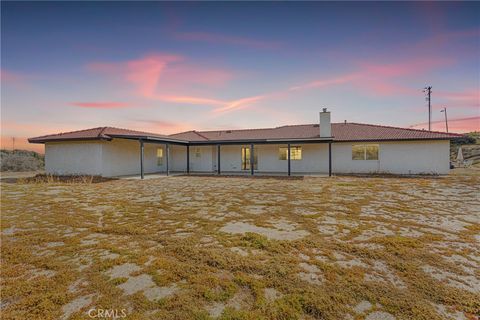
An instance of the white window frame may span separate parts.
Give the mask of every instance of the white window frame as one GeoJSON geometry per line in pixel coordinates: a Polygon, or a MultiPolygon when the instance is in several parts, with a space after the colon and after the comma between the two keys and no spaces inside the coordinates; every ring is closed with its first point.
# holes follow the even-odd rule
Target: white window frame
{"type": "Polygon", "coordinates": [[[352,150],[351,152],[352,156],[352,161],[378,161],[380,156],[380,149],[379,144],[352,144],[352,150]],[[367,147],[376,147],[377,149],[377,158],[375,159],[367,159],[367,147]],[[353,151],[355,147],[359,147],[363,148],[363,158],[361,159],[354,159],[354,155],[353,151]]]}
{"type": "Polygon", "coordinates": [[[157,148],[156,153],[157,162],[157,166],[163,166],[164,160],[163,161],[164,157],[164,153],[163,148],[157,148]]]}
{"type": "MultiPolygon", "coordinates": [[[[290,149],[290,160],[297,161],[303,160],[302,159],[303,157],[302,146],[291,146],[290,149]],[[295,151],[297,152],[299,152],[295,154],[300,156],[298,158],[294,156],[295,151]]],[[[279,154],[278,159],[282,161],[288,160],[288,147],[279,147],[279,154]],[[283,155],[285,155],[285,157],[283,160],[283,155]]]]}

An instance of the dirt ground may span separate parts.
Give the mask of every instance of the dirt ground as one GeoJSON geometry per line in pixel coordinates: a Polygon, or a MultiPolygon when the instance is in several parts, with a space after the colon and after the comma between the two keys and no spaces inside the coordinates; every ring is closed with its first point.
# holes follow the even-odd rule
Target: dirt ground
{"type": "Polygon", "coordinates": [[[2,219],[1,309],[2,319],[89,319],[88,312],[92,310],[124,311],[128,319],[400,319],[478,319],[480,308],[480,181],[479,175],[420,178],[367,178],[353,177],[307,178],[301,180],[198,177],[174,177],[146,180],[119,180],[100,183],[1,183],[2,219]]]}

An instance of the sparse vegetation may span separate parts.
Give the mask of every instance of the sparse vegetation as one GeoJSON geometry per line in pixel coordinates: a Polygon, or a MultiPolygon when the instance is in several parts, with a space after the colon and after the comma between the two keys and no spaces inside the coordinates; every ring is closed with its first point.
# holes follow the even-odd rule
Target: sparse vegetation
{"type": "Polygon", "coordinates": [[[451,141],[450,152],[450,158],[452,162],[455,162],[457,157],[459,147],[462,147],[462,152],[465,160],[470,161],[474,166],[478,166],[480,163],[480,132],[472,132],[465,134],[464,138],[456,139],[451,141]]]}
{"type": "Polygon", "coordinates": [[[454,314],[474,320],[480,313],[480,236],[478,176],[428,178],[381,178],[341,177],[294,180],[194,177],[172,177],[148,180],[114,180],[96,184],[53,181],[46,183],[2,183],[2,319],[85,319],[90,308],[127,309],[128,319],[361,319],[377,316],[383,319],[446,319],[454,314]],[[228,224],[235,226],[237,221],[258,228],[263,234],[252,232],[237,233],[220,231],[228,224]],[[275,238],[280,234],[295,233],[299,236],[290,241],[275,238]]]}
{"type": "Polygon", "coordinates": [[[1,167],[0,171],[13,171],[17,172],[22,171],[36,171],[44,169],[44,155],[38,153],[33,151],[19,150],[15,150],[11,151],[1,149],[0,154],[1,167]]]}
{"type": "Polygon", "coordinates": [[[97,183],[115,180],[115,178],[105,178],[100,176],[82,175],[60,175],[38,174],[32,177],[22,178],[18,179],[18,183],[51,183],[49,184],[56,183],[97,183]]]}

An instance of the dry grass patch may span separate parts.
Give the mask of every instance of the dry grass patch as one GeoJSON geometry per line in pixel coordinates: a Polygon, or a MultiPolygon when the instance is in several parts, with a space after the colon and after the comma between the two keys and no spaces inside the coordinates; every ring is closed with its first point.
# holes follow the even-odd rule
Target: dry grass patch
{"type": "Polygon", "coordinates": [[[475,319],[480,313],[480,203],[479,176],[453,176],[441,178],[344,177],[297,179],[262,179],[195,177],[173,177],[143,181],[138,180],[86,181],[37,180],[32,183],[2,183],[2,292],[1,311],[3,319],[87,319],[86,311],[93,308],[126,310],[130,319],[449,319],[475,319]]]}

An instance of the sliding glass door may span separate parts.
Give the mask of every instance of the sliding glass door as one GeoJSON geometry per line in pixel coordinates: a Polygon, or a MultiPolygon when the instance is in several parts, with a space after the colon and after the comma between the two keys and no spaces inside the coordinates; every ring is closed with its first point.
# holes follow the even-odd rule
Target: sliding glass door
{"type": "MultiPolygon", "coordinates": [[[[242,170],[250,170],[251,166],[251,160],[250,147],[243,147],[241,148],[242,166],[242,170]]],[[[258,165],[257,156],[256,152],[254,152],[254,169],[257,169],[258,165]]]]}

